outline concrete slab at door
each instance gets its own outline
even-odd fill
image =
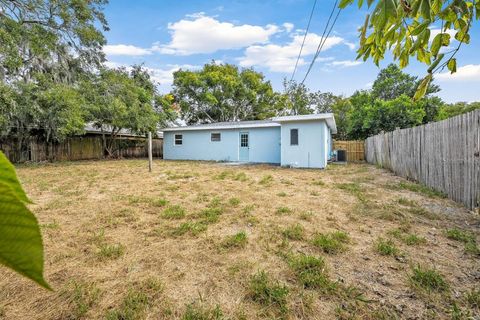
[[[240,132],[240,136],[239,137],[240,141],[239,146],[239,161],[246,162],[250,161],[249,160],[249,133],[247,132]]]

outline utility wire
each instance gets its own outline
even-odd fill
[[[313,5],[305,32],[301,46],[297,59],[295,65],[294,70],[291,77],[290,81],[292,81],[295,75],[297,68],[299,60],[301,56],[306,39],[310,26],[314,11],[316,6],[317,0],[315,0]]]
[[[304,78],[301,83],[302,84],[304,83],[309,74],[312,69],[315,62],[322,50],[324,45],[330,34],[338,18],[341,11],[339,8],[332,24],[329,29],[326,35],[325,36],[326,30],[327,30],[330,23],[330,21],[334,13],[337,6],[338,0],[336,0],[326,25],[316,52],[310,64],[306,74]]]

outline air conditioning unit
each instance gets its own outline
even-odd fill
[[[347,160],[347,155],[346,150],[336,150],[336,154],[337,154],[336,160],[340,162],[346,162]]]

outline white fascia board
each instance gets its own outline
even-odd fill
[[[280,122],[295,121],[303,121],[316,120],[320,120],[329,118],[333,118],[335,116],[331,113],[321,113],[323,114],[318,114],[300,115],[284,116],[276,117],[272,118],[272,121]]]
[[[333,134],[337,133],[337,130],[334,115],[333,113],[324,113],[320,114],[300,115],[286,116],[276,117],[272,118],[272,121],[275,121],[281,123],[281,122],[302,121],[306,121],[325,120],[326,122]]]
[[[202,126],[198,127],[194,126],[190,126],[176,127],[160,129],[164,132],[175,131],[184,131],[207,130],[218,130],[244,128],[253,128],[274,127],[278,127],[281,125],[278,123],[265,123],[261,124],[255,124],[233,125],[211,126]]]

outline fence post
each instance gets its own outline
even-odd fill
[[[152,136],[151,132],[148,132],[148,149],[149,167],[149,172],[153,171],[152,170]]]

